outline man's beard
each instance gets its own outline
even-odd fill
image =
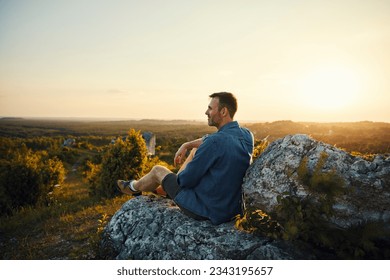
[[[218,122],[214,120],[214,118],[209,117],[208,120],[208,125],[211,126],[218,127],[219,125],[219,123]]]
[[[210,117],[208,120],[208,125],[211,126],[215,126],[216,125],[212,119]]]

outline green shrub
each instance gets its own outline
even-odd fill
[[[44,161],[42,165],[41,164],[41,169],[40,176],[41,174],[42,183],[45,188],[44,192],[47,193],[51,191],[52,191],[52,187],[57,184],[62,184],[64,180],[66,175],[66,171],[64,167],[62,161],[55,157],[54,158],[50,158]]]
[[[325,152],[322,152],[318,161],[312,173],[308,170],[307,163],[308,160],[306,156],[301,162],[299,166],[297,171],[298,175],[298,180],[303,184],[307,186],[309,190],[314,193],[325,195],[329,201],[333,202],[333,199],[338,196],[345,193],[344,182],[341,176],[339,176],[335,170],[324,172],[322,170],[328,156]]]
[[[252,208],[250,209],[245,209],[244,215],[236,215],[235,226],[237,229],[241,230],[258,235],[265,236],[275,239],[279,238],[281,233],[281,228],[277,221],[273,219],[266,213],[261,210]]]
[[[117,139],[115,143],[109,146],[103,155],[100,169],[96,166],[90,164],[91,170],[89,174],[89,179],[92,183],[91,186],[91,190],[93,194],[103,197],[110,198],[114,197],[118,192],[116,188],[116,181],[119,179],[129,180],[130,179],[137,179],[144,174],[146,159],[147,161],[147,151],[145,142],[142,137],[141,133],[132,129],[128,133],[128,135],[125,141],[119,138]]]
[[[254,144],[253,159],[254,160],[258,158],[264,151],[268,146],[271,143],[268,140],[268,136],[261,140],[256,140]]]
[[[100,164],[96,164],[88,160],[86,163],[85,167],[85,171],[83,173],[85,179],[88,183],[90,188],[90,192],[91,194],[95,194],[99,184],[101,173],[101,169],[102,165]]]
[[[33,152],[30,150],[22,149],[21,152],[16,152],[12,158],[8,160],[4,159],[0,161],[0,213],[10,213],[14,210],[27,205],[36,205],[38,202],[43,204],[48,203],[48,195],[53,189],[55,184],[61,184],[65,177],[65,170],[61,161],[56,158],[47,158],[47,153]]]

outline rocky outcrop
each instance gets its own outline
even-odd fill
[[[371,161],[356,157],[332,146],[316,141],[305,135],[291,135],[273,142],[249,168],[244,179],[243,188],[245,206],[265,211],[269,213],[273,212],[278,204],[278,197],[294,196],[300,198],[313,198],[313,201],[319,200],[324,194],[305,184],[302,176],[315,176],[312,174],[330,174],[330,178],[338,178],[337,183],[342,191],[335,196],[333,206],[334,214],[329,221],[341,229],[367,221],[381,221],[388,222],[390,218],[390,159],[379,155]],[[207,221],[196,221],[184,215],[170,200],[152,196],[141,196],[128,200],[112,218],[106,227],[101,247],[104,251],[105,258],[124,259],[305,259],[328,258],[307,245],[298,249],[291,243],[276,241],[237,230],[232,222],[216,226]]]
[[[257,236],[236,230],[232,222],[216,226],[207,221],[196,221],[184,215],[176,206],[172,205],[171,200],[155,197],[141,196],[128,200],[112,218],[106,227],[103,241],[101,246],[105,254],[104,258],[123,259],[163,259],[168,260],[197,259],[208,260],[238,259],[242,260],[249,259],[315,259],[313,252],[297,250],[290,244],[280,241],[272,241],[266,238]]]
[[[335,214],[332,221],[338,226],[344,228],[366,221],[389,221],[390,217],[390,159],[383,156],[376,156],[371,162],[359,157],[355,157],[344,151],[330,145],[319,142],[305,135],[290,135],[271,143],[258,159],[250,166],[244,179],[243,188],[246,205],[263,210],[269,213],[274,211],[278,203],[277,197],[290,195],[302,198],[310,196],[317,197],[321,194],[312,190],[306,185],[302,183],[302,178],[299,179],[298,168],[306,168],[309,175],[314,173],[331,174],[338,177],[342,183],[343,193],[335,198],[334,210]]]

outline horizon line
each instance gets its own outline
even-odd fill
[[[34,119],[37,120],[63,120],[86,121],[155,121],[188,122],[207,122],[207,120],[201,119],[168,119],[160,118],[162,119],[152,118],[136,118],[114,117],[49,117],[39,116],[41,117],[33,116],[0,116],[0,120],[15,119],[21,119],[30,120]],[[317,121],[299,120],[299,121],[288,119],[279,119],[277,120],[237,120],[241,123],[263,123],[284,122],[307,123],[362,123],[366,122],[375,123],[390,123],[390,121],[383,121],[363,120],[359,120],[351,121],[353,120],[341,121]]]

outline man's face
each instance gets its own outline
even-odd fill
[[[205,113],[208,117],[208,125],[210,126],[214,126],[218,128],[222,121],[222,117],[221,113],[218,108],[219,106],[219,98],[212,98],[208,106],[208,108],[206,112]]]

